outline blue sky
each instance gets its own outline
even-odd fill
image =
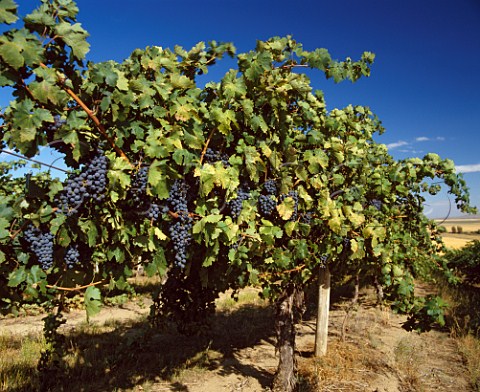
[[[240,2],[224,0],[185,1],[180,2],[172,0],[101,1],[79,0],[79,21],[90,34],[91,49],[87,59],[97,62],[107,60],[123,61],[134,49],[152,45],[171,47],[178,45],[189,48],[200,41],[232,41],[240,53],[253,49],[257,39],[265,40],[273,36],[291,35],[309,51],[321,46],[329,50],[333,58],[341,60],[347,56],[358,59],[364,50],[377,54],[371,77],[354,83],[346,82],[336,85],[319,74],[311,73],[313,87],[324,90],[328,109],[353,104],[369,106],[381,119],[387,131],[376,140],[386,144],[394,158],[422,156],[429,152],[436,152],[443,158],[453,159],[469,184],[473,204],[480,206],[480,1],[476,0],[364,0],[324,1],[316,0],[277,1],[247,0]],[[450,201],[444,193],[433,199],[429,198],[426,209],[430,217],[444,217]],[[218,80],[232,63],[227,62],[206,76],[212,80]],[[20,0],[20,14],[26,14],[34,1]],[[7,98],[0,91],[0,105],[5,105]]]

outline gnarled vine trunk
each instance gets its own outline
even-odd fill
[[[303,309],[303,290],[294,285],[290,285],[276,303],[276,309],[275,326],[277,338],[277,350],[279,354],[279,364],[273,382],[272,390],[276,392],[292,392],[295,388],[297,379],[296,376],[295,343],[296,332],[295,325]]]

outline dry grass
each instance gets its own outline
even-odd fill
[[[361,347],[354,343],[337,341],[333,341],[329,346],[327,356],[320,358],[312,358],[299,361],[299,373],[304,383],[301,384],[300,391],[322,391],[326,392],[333,391],[346,391],[357,392],[368,390],[372,376],[375,372],[388,367],[386,363],[379,361],[378,355],[375,350],[369,347]]]
[[[396,364],[402,375],[401,378],[401,383],[404,390],[409,391],[416,391],[420,392],[424,390],[425,387],[421,379],[421,373],[420,366],[425,360],[425,355],[424,344],[419,335],[410,335],[400,340],[394,351]]]
[[[459,350],[463,357],[469,373],[470,375],[470,382],[475,391],[480,391],[480,340],[471,335],[467,335],[457,339]]]
[[[40,352],[46,347],[45,342],[41,334],[25,336],[16,336],[8,334],[9,335],[0,335],[0,391],[33,390],[33,386],[38,382],[38,378],[35,376],[37,363],[40,357]]]

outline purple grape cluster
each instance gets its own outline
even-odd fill
[[[167,200],[168,205],[173,212],[188,211],[187,199],[189,188],[188,184],[183,180],[176,180],[173,184],[170,190],[169,198]]]
[[[371,205],[379,211],[381,210],[382,206],[382,201],[377,199],[374,199],[369,202],[370,206]]]
[[[37,258],[43,270],[47,270],[52,267],[54,259],[53,254],[53,243],[54,235],[49,232],[43,232],[38,228],[34,227],[33,225],[29,225],[24,232],[24,239],[28,242],[30,249],[34,254]]]
[[[276,196],[277,194],[277,188],[276,181],[272,179],[270,179],[266,181],[263,186],[265,191],[267,195],[271,195]]]
[[[228,202],[228,207],[230,211],[232,217],[235,219],[239,216],[243,207],[243,201],[246,200],[250,199],[250,189],[245,186],[243,187],[238,188],[237,193],[237,197]]]
[[[65,255],[65,262],[67,266],[68,269],[72,269],[74,266],[80,262],[80,253],[78,249],[78,245],[77,244],[73,244],[68,247],[66,252]]]
[[[135,210],[138,214],[147,216],[151,220],[156,221],[163,215],[161,214],[168,212],[169,208],[164,205],[154,202],[154,198],[146,194],[148,179],[148,173],[149,167],[143,165],[132,177],[131,187],[129,191],[130,200],[135,204]]]
[[[149,168],[147,166],[143,166],[133,175],[131,185],[130,192],[133,202],[137,204],[143,202],[146,195],[146,191],[148,178],[148,172]]]
[[[274,212],[276,208],[277,203],[275,199],[273,199],[271,195],[260,195],[259,199],[258,200],[258,208],[261,215],[265,217],[271,217]]]
[[[173,221],[172,221],[168,229],[171,241],[173,245],[173,249],[175,253],[175,263],[178,267],[183,268],[186,266],[187,260],[187,255],[188,247],[192,240],[192,234],[193,220],[190,216],[188,210],[188,204],[187,200],[189,188],[187,183],[183,180],[176,180],[170,190],[169,198],[167,200],[168,206],[171,211],[175,212],[179,216]]]
[[[105,197],[105,192],[107,181],[108,160],[104,155],[102,150],[97,150],[96,155],[85,164],[80,173],[72,175],[67,179],[65,186],[59,197],[60,201],[59,206],[60,210],[69,215],[75,215],[86,202],[90,200],[97,203],[103,201]]]
[[[223,154],[210,148],[207,148],[207,149],[204,156],[205,162],[210,163],[214,163],[219,161],[225,166],[230,166],[229,159],[229,158],[227,154]]]
[[[313,217],[313,213],[311,212],[306,212],[302,214],[301,214],[300,218],[300,222],[306,224],[310,225],[312,221]]]
[[[327,266],[328,256],[324,254],[325,255],[320,256],[320,268],[325,268]]]
[[[193,226],[193,220],[186,211],[182,211],[178,213],[178,217],[169,227],[169,234],[173,245],[175,263],[178,267],[183,268],[186,266],[187,260],[187,251],[192,239],[191,231]]]
[[[60,129],[66,122],[66,120],[61,118],[61,117],[57,115],[55,116],[54,117],[54,122],[52,123],[50,122],[46,124],[45,129],[45,130],[48,135],[52,135]]]

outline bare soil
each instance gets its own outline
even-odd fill
[[[313,358],[314,332],[314,318],[308,318],[298,325],[297,346],[300,391],[367,391],[371,392],[444,391],[470,391],[467,372],[455,341],[448,332],[438,330],[421,334],[406,331],[400,327],[406,318],[380,308],[364,299],[349,315],[345,324],[347,301],[336,303],[330,313],[329,332],[329,354],[324,358]],[[269,329],[271,315],[261,318],[266,310],[244,305],[241,309],[222,310],[223,321],[219,320],[211,340],[206,349],[193,355],[185,355],[182,366],[174,377],[163,378],[159,376],[141,377],[131,377],[129,386],[94,387],[84,390],[107,391],[124,391],[245,392],[268,391],[278,363],[274,345],[273,328]],[[144,320],[149,311],[148,301],[140,302],[131,301],[120,307],[106,307],[90,321],[95,325],[119,325],[128,321]],[[146,352],[150,349],[173,354],[172,347],[179,351],[191,349],[191,340],[159,332],[149,336],[150,341],[131,345],[132,349]],[[40,332],[42,327],[41,316],[29,316],[15,319],[0,319],[0,335],[25,335]],[[68,323],[63,327],[66,334],[74,334],[85,322],[85,312],[73,311],[67,315]],[[131,339],[142,334],[133,328],[121,339]],[[143,362],[137,364],[137,369],[123,369],[122,372],[140,373],[139,368],[150,364]],[[342,323],[345,331],[342,337]],[[230,315],[237,317],[229,320]],[[244,336],[238,336],[240,330]]]

